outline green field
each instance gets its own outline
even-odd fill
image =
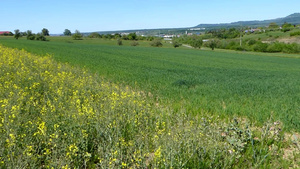
[[[51,37],[49,42],[30,41],[23,39],[16,40],[11,38],[0,38],[0,43],[6,46],[20,49],[24,49],[29,52],[41,55],[49,54],[59,61],[69,63],[72,65],[79,65],[88,69],[115,83],[120,83],[145,92],[154,96],[153,99],[160,104],[168,105],[175,111],[184,109],[186,112],[194,114],[209,114],[218,115],[222,117],[248,117],[254,122],[261,124],[271,117],[274,120],[279,120],[283,122],[285,129],[297,131],[300,131],[300,72],[300,60],[292,57],[300,57],[297,55],[289,55],[279,54],[273,55],[267,54],[240,52],[230,52],[186,49],[182,47],[177,49],[171,48],[171,44],[165,43],[163,48],[156,48],[150,47],[149,42],[139,42],[141,46],[135,47],[130,46],[128,42],[123,41],[124,46],[117,46],[116,41],[110,40],[87,39],[76,41],[63,37]],[[277,57],[279,55],[287,57]]]

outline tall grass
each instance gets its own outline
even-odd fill
[[[171,109],[151,101],[151,94],[134,90],[127,86],[115,84],[85,70],[57,62],[48,56],[41,57],[29,53],[0,46],[0,110],[0,168],[7,168],[236,168],[240,167],[247,168],[259,168],[286,167],[293,163],[293,159],[282,159],[284,145],[281,124],[268,122],[261,128],[257,128],[245,119],[235,119],[227,124],[216,116],[206,115],[191,116],[185,109],[175,112]]]

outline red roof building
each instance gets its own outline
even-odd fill
[[[9,32],[11,31],[0,31],[0,35],[7,34],[11,33]]]

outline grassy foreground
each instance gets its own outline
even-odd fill
[[[266,122],[263,127],[258,128],[248,123],[246,119],[234,119],[229,123],[225,123],[216,116],[192,116],[183,110],[176,112],[166,107],[156,105],[143,92],[135,91],[126,86],[116,85],[82,69],[72,67],[67,64],[58,63],[48,56],[40,57],[29,53],[0,46],[0,134],[0,168],[7,168],[252,168],[295,167],[299,166],[297,150],[288,155],[285,150],[292,148],[292,142],[284,139],[280,122]]]

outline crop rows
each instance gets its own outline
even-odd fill
[[[196,114],[201,114],[206,113],[219,115],[223,118],[238,116],[242,116],[250,118],[253,122],[257,122],[261,124],[271,117],[284,123],[284,129],[300,131],[300,118],[299,114],[300,110],[299,99],[300,88],[299,69],[300,60],[296,58],[291,58],[268,56],[261,54],[235,53],[229,52],[218,52],[182,49],[173,49],[142,47],[119,46],[108,44],[103,44],[107,41],[99,41],[94,40],[92,45],[87,41],[68,43],[63,42],[62,37],[56,42],[54,37],[50,42],[44,43],[20,40],[7,39],[0,40],[3,44],[14,47],[23,48],[28,51],[42,55],[49,53],[57,60],[84,67],[109,79],[116,83],[125,84],[137,89],[152,93],[154,101],[164,104],[168,104],[175,110],[179,110],[184,107],[189,113]]]
[[[292,160],[282,158],[283,135],[280,122],[266,122],[263,127],[258,128],[252,125],[245,119],[235,119],[226,124],[216,116],[204,115],[191,116],[184,108],[176,112],[170,108],[156,104],[148,93],[133,90],[129,87],[112,83],[86,70],[57,62],[48,56],[41,57],[22,51],[0,46],[0,135],[0,168],[7,168],[220,168],[245,167],[270,167],[279,165],[285,167],[292,164]]]

